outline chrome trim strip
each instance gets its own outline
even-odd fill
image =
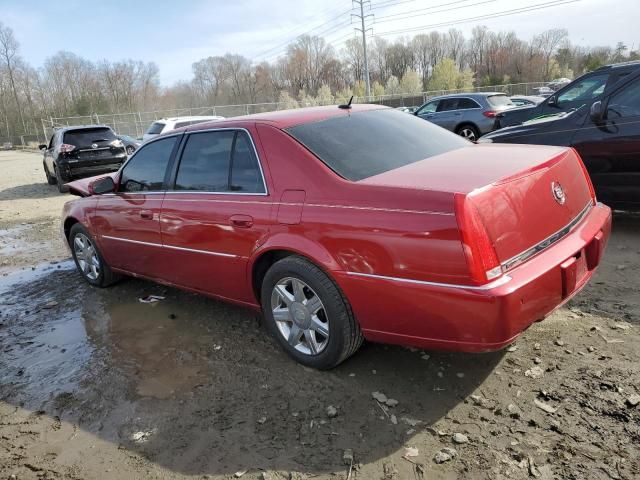
[[[554,244],[566,236],[586,215],[593,205],[593,201],[591,199],[580,213],[564,227],[546,238],[537,244],[521,253],[514,256],[504,262],[501,263],[501,266],[504,272],[505,272],[523,263],[533,256]]]
[[[455,284],[425,281],[411,279],[398,277],[394,277],[379,275],[348,271],[345,273],[349,275],[383,280],[394,281],[419,285],[440,287],[445,288],[451,288],[467,290],[488,290],[505,284],[511,280],[511,276],[504,275],[498,279],[484,285],[479,286]]]
[[[171,245],[164,245],[160,244],[141,241],[128,239],[117,237],[103,235],[100,237],[112,240],[119,241],[136,244],[170,249],[195,253],[207,254],[208,255],[225,257],[230,258],[237,258],[237,255],[203,250],[193,249],[182,247],[175,246]]]

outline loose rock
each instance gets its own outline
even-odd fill
[[[463,444],[468,443],[469,440],[467,436],[461,433],[454,433],[452,437],[452,441],[457,444]]]
[[[534,403],[537,407],[546,412],[552,414],[550,413],[554,413],[558,410],[557,409],[548,404],[541,401],[537,399],[534,399]]]
[[[385,403],[386,405],[387,400],[388,400],[385,394],[381,392],[375,391],[377,392],[372,392],[372,397],[376,400],[381,403]]]
[[[446,447],[441,450],[434,455],[434,461],[439,464],[449,461],[457,456],[457,451],[452,448]]]
[[[337,416],[338,412],[336,407],[329,405],[326,409],[326,413],[329,418],[333,418]]]
[[[542,368],[538,366],[536,366],[525,371],[525,376],[535,379],[539,378],[543,376],[544,372]]]
[[[634,395],[629,396],[626,401],[627,404],[632,407],[636,407],[639,403],[640,405],[640,395],[636,394],[632,394]]]

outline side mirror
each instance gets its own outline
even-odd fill
[[[37,146],[40,151],[47,150],[47,145],[45,144],[41,144]]]
[[[89,192],[92,194],[99,195],[107,193],[115,192],[115,184],[113,178],[110,176],[97,179],[89,184]]]
[[[547,101],[547,103],[549,106],[553,106],[557,105],[556,101],[556,97],[554,96],[550,96]]]
[[[590,110],[590,117],[593,123],[598,124],[602,123],[604,116],[603,107],[601,101],[596,101],[591,105]]]

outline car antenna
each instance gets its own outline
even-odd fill
[[[346,104],[342,104],[338,106],[338,108],[343,109],[349,109],[353,108],[351,106],[354,96],[352,95],[348,103]]]

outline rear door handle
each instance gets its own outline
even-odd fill
[[[140,217],[143,219],[153,220],[153,212],[150,210],[141,210],[140,213]]]
[[[230,221],[233,226],[241,228],[250,228],[253,224],[253,218],[248,215],[239,214],[230,216]]]

